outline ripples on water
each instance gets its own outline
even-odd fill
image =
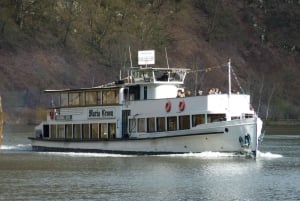
[[[297,200],[300,196],[299,170],[300,166],[300,138],[292,136],[266,136],[257,159],[247,159],[243,156],[231,153],[208,152],[151,156],[147,155],[143,156],[96,153],[39,152],[32,152],[30,144],[25,140],[28,135],[16,135],[10,136],[15,140],[5,139],[0,151],[0,200],[129,200],[265,200]]]

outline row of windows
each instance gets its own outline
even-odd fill
[[[86,140],[95,139],[93,140],[100,139],[114,139],[116,136],[116,124],[114,123],[94,123],[90,124],[68,124],[48,125],[44,125],[43,131],[43,137],[53,139],[69,139],[82,140],[82,139]]]
[[[98,105],[117,104],[119,101],[119,91],[116,89],[112,89],[110,90],[90,91],[69,92],[61,93],[60,96],[60,106],[63,107],[69,107],[82,106],[89,105],[87,106]]]
[[[139,118],[129,119],[129,131],[130,133],[137,132],[158,132],[169,131],[182,130],[189,129],[200,124],[204,124],[206,122],[208,123],[218,121],[222,121],[226,120],[225,118],[225,114],[209,114],[207,115],[207,119],[205,122],[205,115],[203,114],[199,114],[197,115],[172,116],[166,117]]]

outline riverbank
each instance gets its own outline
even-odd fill
[[[263,120],[264,124],[263,129],[267,135],[280,135],[284,134],[295,135],[300,135],[300,120]]]

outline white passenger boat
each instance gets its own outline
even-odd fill
[[[183,95],[184,91],[183,84],[189,69],[177,68],[130,67],[127,78],[106,85],[90,88],[55,90],[46,90],[53,98],[55,94],[59,97],[59,104],[52,100],[53,107],[49,109],[47,119],[35,128],[35,137],[30,137],[33,150],[44,151],[98,152],[133,154],[162,154],[212,151],[217,152],[231,152],[244,153],[255,156],[258,149],[258,140],[262,127],[262,122],[251,107],[249,95],[231,93],[230,71],[231,67],[229,61],[228,66],[228,84],[229,92],[225,94],[211,94],[192,96]]]

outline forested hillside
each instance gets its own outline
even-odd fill
[[[227,87],[226,69],[220,66],[231,58],[234,72],[233,85],[238,91],[252,94],[252,104],[262,118],[275,119],[300,119],[300,56],[300,0],[294,0],[140,0],[53,0],[49,1],[37,0],[0,0],[0,93],[7,123],[32,123],[41,118],[43,109],[49,106],[50,102],[41,92],[45,89],[72,88],[96,86],[117,79],[120,71],[130,66],[129,46],[132,54],[133,64],[137,66],[137,50],[156,49],[156,64],[162,67],[166,66],[165,51],[166,49],[170,66],[175,67],[183,66],[192,69],[187,84],[192,91],[200,89],[204,91],[216,86],[226,93]]]

